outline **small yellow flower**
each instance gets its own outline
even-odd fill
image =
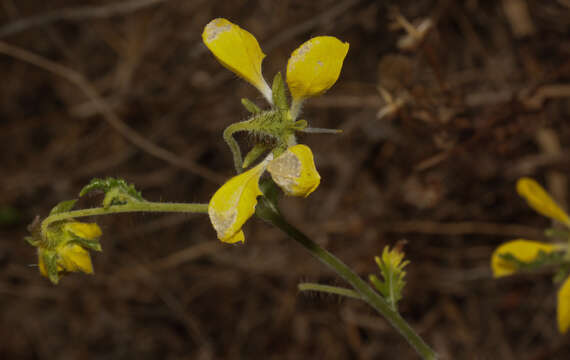
[[[303,99],[309,97],[320,95],[332,87],[339,77],[343,62],[347,54],[349,47],[349,43],[344,43],[334,37],[328,36],[320,36],[311,39],[303,44],[293,52],[288,62],[287,69],[287,83],[293,99]]]
[[[204,29],[202,36],[203,42],[215,56],[222,65],[255,86],[267,99],[271,99],[271,90],[263,77],[261,69],[262,60],[265,56],[260,47],[256,39],[252,34],[223,18],[218,18],[209,22]]]
[[[539,213],[545,216],[559,221],[567,226],[570,226],[570,218],[568,214],[560,208],[544,189],[534,180],[530,178],[522,178],[518,180],[516,185],[517,191],[527,202],[529,206]]]
[[[496,278],[510,275],[516,272],[517,268],[515,264],[504,259],[499,255],[510,253],[519,260],[523,262],[531,262],[536,259],[540,252],[550,253],[559,249],[557,245],[522,239],[519,239],[507,242],[498,247],[492,254],[491,265],[494,277]]]
[[[212,224],[217,233],[218,238],[223,242],[229,243],[244,242],[245,236],[241,229],[244,223],[254,214],[258,196],[262,195],[259,185],[260,177],[267,168],[274,180],[287,195],[306,197],[318,187],[320,178],[315,166],[311,150],[305,145],[298,144],[290,147],[275,160],[271,154],[260,163],[251,169],[232,178],[219,188],[211,199],[208,208],[208,213]]]
[[[557,318],[558,326],[560,333],[566,333],[570,326],[570,276],[564,282],[560,288],[558,292],[557,301]]]
[[[274,160],[270,162],[267,168],[273,179],[284,191],[287,195],[307,197],[310,194],[317,188],[320,182],[320,176],[316,169],[312,152],[308,146],[299,144],[289,148],[282,154]]]
[[[38,246],[38,262],[40,273],[44,276],[49,278],[54,283],[58,283],[60,273],[71,272],[83,272],[87,274],[93,274],[93,268],[92,263],[88,249],[100,251],[100,247],[98,239],[102,234],[100,227],[94,223],[66,222],[51,229],[46,236],[51,243],[47,246]]]
[[[254,214],[258,196],[262,194],[258,184],[260,178],[266,167],[266,161],[263,162],[249,170],[232,178],[219,188],[209,202],[208,213],[212,224],[217,233],[219,239],[223,242],[229,243],[244,242],[244,235],[241,229],[244,223]]]

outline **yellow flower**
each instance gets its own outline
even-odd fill
[[[566,333],[570,326],[570,276],[564,282],[560,288],[558,292],[557,301],[557,318],[558,326],[560,333]]]
[[[287,69],[287,83],[293,99],[300,99],[320,95],[332,87],[339,77],[343,62],[347,54],[349,47],[349,43],[344,43],[334,37],[328,36],[320,36],[311,39],[303,44],[293,52],[288,62]]]
[[[204,29],[202,36],[203,42],[215,56],[222,65],[255,86],[267,99],[271,101],[271,90],[263,77],[261,70],[262,61],[265,56],[260,47],[256,39],[252,34],[223,18],[218,18],[209,22]]]
[[[529,206],[539,213],[545,216],[559,221],[567,226],[570,226],[570,218],[568,214],[560,208],[544,189],[534,180],[530,178],[522,178],[518,180],[516,185],[517,191],[527,202]]]
[[[58,247],[55,251],[57,258],[56,263],[58,272],[77,272],[81,271],[87,274],[93,274],[93,269],[91,259],[88,251],[79,245],[73,243]],[[39,259],[39,264],[40,272],[44,277],[49,277],[46,269],[45,260],[41,249],[40,248]]]
[[[219,239],[223,242],[229,243],[244,242],[244,235],[241,229],[244,223],[254,214],[257,201],[257,197],[262,194],[258,184],[260,178],[266,167],[266,160],[258,165],[247,171],[232,178],[219,188],[210,200],[208,208],[208,213],[212,224],[217,233]]]
[[[519,239],[507,242],[498,247],[492,254],[491,265],[494,277],[496,278],[510,275],[516,272],[517,268],[515,264],[502,258],[500,255],[509,253],[522,262],[531,262],[536,259],[541,251],[545,253],[550,253],[559,249],[558,245],[539,242],[522,239]]]
[[[271,175],[273,179],[284,191],[287,195],[307,197],[311,193],[318,187],[321,178],[316,169],[312,152],[306,145],[299,144],[289,148],[277,158],[269,163],[267,170]]]
[[[209,202],[208,213],[212,224],[217,233],[218,238],[223,242],[230,243],[244,242],[245,238],[242,228],[243,224],[254,214],[258,196],[263,194],[259,187],[259,179],[266,169],[270,172],[274,180],[283,190],[288,195],[306,197],[318,187],[320,181],[320,177],[315,167],[311,150],[305,145],[300,144],[288,148],[285,152],[274,160],[272,153],[260,163],[251,169],[232,178],[218,189]]]
[[[60,273],[71,272],[83,272],[87,274],[93,274],[93,267],[88,249],[99,251],[101,250],[98,239],[102,234],[100,227],[94,223],[66,222],[50,230],[46,235],[48,239],[54,243],[46,247],[38,246],[38,262],[40,273],[44,276],[49,278],[54,283],[58,283]]]
[[[330,36],[319,36],[307,41],[293,52],[288,62],[287,69],[287,82],[294,102],[298,103],[305,98],[320,95],[332,87],[339,77],[343,62],[348,52],[349,44]],[[256,87],[271,104],[272,102],[272,92],[262,75],[261,66],[264,55],[257,41],[253,35],[227,20],[222,18],[216,18],[206,25],[202,35],[203,41],[221,64]]]

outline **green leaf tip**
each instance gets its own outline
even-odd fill
[[[250,100],[246,98],[242,98],[241,101],[242,105],[246,108],[246,110],[253,114],[257,114],[262,112],[262,110],[254,103]]]
[[[406,283],[404,279],[406,273],[403,268],[410,263],[404,259],[404,253],[397,247],[391,250],[388,245],[384,249],[381,257],[376,256],[375,261],[379,268],[382,279],[379,278],[373,274],[369,276],[369,280],[372,284],[390,305],[393,310],[397,311],[397,304],[402,298],[402,293]]]
[[[74,206],[77,201],[77,199],[72,199],[74,200],[69,200],[63,201],[59,203],[54,207],[52,209],[49,214],[52,215],[61,213],[68,212],[73,209]]]
[[[125,180],[110,177],[105,179],[100,179],[96,178],[94,179],[80,191],[79,196],[81,197],[93,191],[103,191],[105,195],[103,202],[103,207],[107,208],[112,205],[120,205],[132,202],[140,202],[145,201],[140,192],[135,189],[134,185],[128,184]]]
[[[285,87],[284,83],[283,78],[279,71],[275,76],[273,81],[272,88],[273,100],[275,108],[281,111],[287,111],[288,109],[287,99]]]

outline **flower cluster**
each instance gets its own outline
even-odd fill
[[[55,284],[57,284],[61,275],[70,272],[82,272],[88,274],[93,274],[93,268],[90,255],[89,250],[101,251],[99,240],[102,234],[100,227],[94,223],[85,223],[74,221],[65,221],[52,224],[44,231],[40,232],[36,232],[37,236],[33,236],[27,239],[32,245],[37,247],[38,251],[38,265],[41,274],[49,279]]]
[[[297,121],[303,101],[308,98],[320,95],[333,86],[339,76],[349,45],[332,36],[320,36],[310,39],[294,51],[288,61],[286,75],[286,81],[292,99],[290,106],[286,100],[284,87],[280,73],[276,76],[271,88],[264,79],[261,68],[262,61],[265,56],[254,36],[245,30],[225,19],[219,17],[207,24],[202,35],[205,44],[222,65],[257,88],[270,104],[271,110],[263,112],[247,99],[241,101],[254,116],[246,122],[234,124],[235,131],[249,131],[255,134],[271,137],[276,145],[271,149],[266,148],[264,144],[254,147],[242,162],[240,150],[231,138],[231,126],[224,132],[224,136],[233,153],[237,171],[240,172],[265,151],[270,150],[262,161],[248,170],[232,178],[219,188],[210,200],[208,214],[220,240],[229,243],[243,242],[245,238],[241,227],[254,214],[258,196],[263,195],[259,185],[261,177],[266,170],[272,179],[287,195],[306,197],[318,187],[320,178],[315,166],[312,151],[305,145],[297,144],[294,132],[305,130],[307,123],[303,120]]]
[[[503,244],[494,251],[491,260],[491,266],[494,277],[502,277],[511,275],[520,270],[531,269],[545,265],[560,265],[568,262],[570,254],[568,244],[547,243],[523,239],[516,239]],[[562,210],[543,188],[535,180],[528,178],[520,178],[517,183],[517,191],[527,202],[529,206],[542,215],[558,221],[570,229],[570,216]],[[570,278],[563,266],[560,275],[565,279],[558,292],[557,320],[559,331],[564,334],[570,327]],[[568,239],[570,233],[564,230],[559,232]]]

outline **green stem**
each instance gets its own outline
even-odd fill
[[[322,292],[339,295],[351,298],[362,300],[362,297],[358,293],[353,290],[345,288],[315,283],[300,283],[297,288],[301,291],[317,291]]]
[[[190,213],[207,213],[208,209],[208,204],[189,203],[168,203],[146,202],[133,202],[125,204],[106,207],[91,208],[58,213],[50,215],[43,220],[41,226],[42,234],[45,234],[49,225],[54,222],[74,218],[122,213],[135,212],[167,212]]]
[[[387,302],[362,279],[340,260],[332,254],[318,245],[304,234],[290,224],[279,214],[267,208],[257,212],[261,217],[283,231],[303,246],[315,257],[334,271],[347,282],[360,294],[361,298],[376,310],[380,314],[391,323],[394,328],[398,331],[417,352],[421,356],[425,359],[437,359],[437,355],[396,311],[392,310]]]
[[[243,170],[243,161],[239,145],[233,136],[234,133],[241,131],[246,131],[252,129],[251,120],[247,120],[240,122],[231,124],[225,129],[223,133],[223,137],[225,141],[229,147],[231,151],[233,156],[234,164],[236,171],[239,175]]]

